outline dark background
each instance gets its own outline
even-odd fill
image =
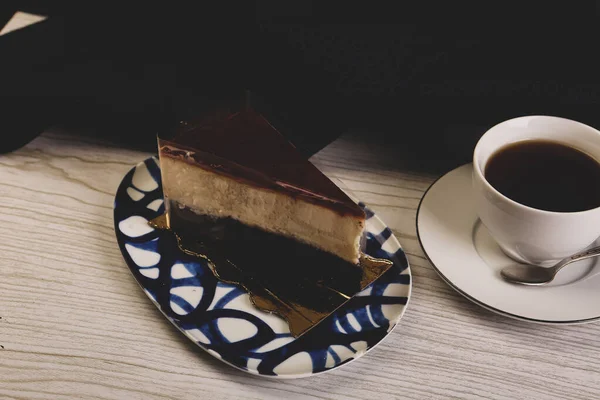
[[[477,138],[489,127],[507,118],[529,114],[547,114],[576,119],[600,129],[600,61],[598,57],[600,9],[596,1],[560,2],[440,2],[391,3],[287,2],[270,1],[201,3],[192,8],[184,5],[110,5],[98,2],[8,2],[0,4],[0,26],[19,10],[50,16],[46,21],[0,37],[0,152],[7,152],[22,146],[50,125],[64,125],[112,137],[125,145],[154,150],[156,129],[192,112],[201,98],[214,95],[225,96],[248,89],[259,96],[263,113],[308,156],[350,129],[362,140],[384,144],[391,151],[410,154],[423,163],[435,160],[440,169],[468,161]]]

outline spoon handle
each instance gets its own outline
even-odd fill
[[[587,258],[597,256],[595,255],[600,255],[600,246],[585,250],[579,253],[577,253],[570,257],[570,261],[574,261]]]
[[[568,258],[564,260],[558,265],[556,266],[557,272],[563,267],[573,262],[577,261],[582,260],[600,255],[600,245],[583,251],[575,254]]]

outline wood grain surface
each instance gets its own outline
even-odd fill
[[[300,380],[282,381],[252,376],[221,363],[184,338],[154,307],[139,288],[120,255],[113,230],[112,209],[115,191],[126,171],[150,154],[130,150],[87,136],[55,131],[45,133],[20,151],[0,156],[0,399],[60,399],[65,398],[134,399],[414,399],[440,398],[549,399],[600,399],[600,325],[545,326],[516,321],[486,311],[458,295],[438,277],[425,258],[416,238],[415,217],[419,199],[436,177],[429,173],[409,170],[402,161],[409,153],[396,152],[345,135],[312,158],[314,163],[330,177],[365,202],[393,229],[409,257],[413,275],[413,293],[407,312],[394,331],[373,351],[356,361],[330,373]]]

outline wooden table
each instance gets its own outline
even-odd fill
[[[438,277],[424,256],[415,235],[415,213],[420,198],[436,176],[403,168],[403,154],[346,135],[317,154],[312,161],[333,180],[344,185],[376,211],[393,230],[409,256],[413,277],[413,293],[407,312],[394,331],[368,355],[331,373],[293,381],[280,381],[252,376],[221,363],[184,338],[154,307],[139,288],[120,255],[113,229],[112,210],[115,191],[126,171],[149,154],[127,149],[83,135],[55,131],[45,133],[20,151],[0,156],[0,387],[0,398],[19,399],[93,398],[112,399],[152,399],[175,398],[206,399],[371,399],[478,398],[585,399],[600,398],[600,325],[544,326],[516,321],[490,313],[459,296]]]

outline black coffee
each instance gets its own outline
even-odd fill
[[[543,140],[527,140],[505,146],[494,153],[488,161],[485,171],[485,178],[494,188],[507,197],[517,202],[527,206],[543,210],[559,212],[571,212],[582,211],[600,207],[600,163],[590,156],[579,150],[556,142]]]

